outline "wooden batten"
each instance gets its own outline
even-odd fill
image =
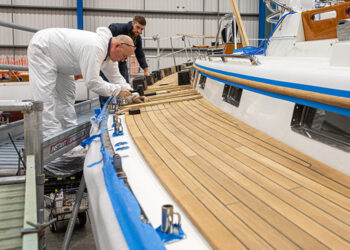
[[[241,17],[237,4],[235,0],[230,0],[231,6],[234,14],[236,18],[236,20],[239,30],[242,39],[243,45],[244,46],[249,46],[249,43],[245,30]]]
[[[196,70],[195,76],[193,84],[193,88],[196,89],[197,84],[198,80],[199,72],[200,71]]]
[[[198,94],[194,94],[196,95],[184,96],[183,97],[167,98],[162,100],[158,100],[154,101],[146,102],[138,104],[125,105],[125,107],[130,109],[133,108],[137,108],[149,106],[161,104],[168,103],[185,101],[198,99],[202,98],[202,96]]]

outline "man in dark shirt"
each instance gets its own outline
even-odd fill
[[[142,48],[142,40],[141,35],[146,25],[146,19],[142,16],[135,16],[133,20],[127,23],[113,23],[109,25],[109,29],[111,30],[113,37],[121,34],[130,36],[134,42],[135,47],[136,47],[135,51],[135,55],[140,66],[144,71],[144,76],[149,76],[150,74],[148,70],[148,65],[146,61],[145,55]],[[126,60],[122,62],[119,62],[119,70],[121,74],[127,82],[129,82],[128,71]],[[108,99],[109,97],[99,96],[101,106],[102,108],[104,104]],[[108,80],[101,71],[100,74],[104,80],[108,81]]]

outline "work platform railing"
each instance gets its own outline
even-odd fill
[[[51,137],[43,139],[42,130],[42,118],[43,102],[38,102],[0,101],[0,111],[23,111],[23,122],[14,127],[7,125],[0,126],[1,135],[12,133],[12,129],[17,134],[13,137],[24,136],[24,148],[25,176],[13,176],[0,178],[0,185],[5,184],[25,181],[25,206],[24,225],[22,230],[23,238],[23,242],[28,241],[32,242],[39,237],[39,249],[44,249],[44,238],[37,235],[43,235],[44,227],[50,223],[44,223],[44,193],[45,175],[43,165],[62,155],[77,146],[84,140],[89,137],[89,133],[91,125],[89,118],[78,125],[65,130]],[[77,114],[86,112],[90,113],[97,103],[97,99],[81,102],[75,105]],[[32,243],[28,249],[38,249]],[[19,132],[22,128],[22,134]],[[31,224],[27,224],[28,220]]]
[[[177,55],[182,52],[185,52],[186,61],[187,62],[194,61],[197,57],[201,55],[201,51],[204,50],[203,46],[197,46],[199,44],[203,44],[204,39],[210,39],[214,40],[215,36],[199,35],[179,34],[169,37],[161,38],[158,34],[151,37],[142,37],[142,41],[153,41],[156,43],[156,47],[150,47],[156,50],[156,55],[145,55],[145,58],[148,59],[156,60],[156,69],[160,71],[160,60],[167,57],[171,57],[173,66],[181,64],[185,62],[178,62],[177,59],[178,59]],[[141,72],[140,66],[136,66],[132,60],[132,59],[137,58],[133,54],[128,60],[128,72],[130,77],[141,75],[137,72]],[[181,40],[184,45],[181,47],[175,47],[174,44],[177,40]],[[170,48],[161,48],[161,42],[167,42],[170,44]],[[166,54],[161,54],[165,50],[171,50],[171,52]],[[191,42],[191,39],[196,39],[196,42]],[[168,67],[171,67],[169,64]],[[194,44],[197,42],[198,44]]]
[[[44,223],[44,183],[45,179],[42,165],[43,159],[41,148],[42,142],[42,118],[43,102],[14,102],[6,104],[2,102],[0,105],[0,111],[22,111],[24,116],[24,133],[25,155],[26,174],[24,216],[24,220],[22,232],[23,236],[23,241],[22,245],[23,249],[38,249],[38,231],[32,226],[28,224],[28,222],[36,225]],[[14,181],[22,179],[24,177],[6,177],[8,181],[11,179]],[[8,183],[4,179],[0,178],[0,184]]]

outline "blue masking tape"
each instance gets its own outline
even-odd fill
[[[100,137],[101,135],[99,134],[97,135],[95,135],[91,136],[82,142],[81,143],[80,145],[84,148],[86,148],[86,146],[90,144],[93,140]]]
[[[151,225],[145,223],[140,220],[141,214],[140,208],[135,198],[128,188],[125,185],[123,179],[119,179],[116,175],[116,171],[113,167],[113,157],[103,146],[103,142],[101,139],[101,146],[100,150],[103,156],[103,166],[102,170],[104,175],[105,183],[113,208],[115,214],[129,249],[147,249],[151,250],[156,249],[165,249],[164,245],[156,232]],[[107,117],[103,114],[106,108],[106,103],[101,113],[98,118],[102,122],[106,122]],[[101,135],[105,132],[102,125],[101,127]]]
[[[94,166],[100,163],[102,163],[103,159],[101,159],[101,160],[88,165],[87,168],[93,167]]]
[[[129,146],[123,146],[125,147],[116,148],[116,151],[120,151],[124,150],[129,149]]]
[[[165,232],[161,231],[161,226],[159,226],[156,230],[161,239],[164,243],[169,243],[176,240],[180,240],[185,238],[185,235],[180,224],[180,227],[178,224],[174,224],[173,226],[178,228],[179,229],[179,233],[175,233],[167,234]]]
[[[113,133],[113,137],[121,136],[125,134],[124,133],[123,131],[120,131],[116,133]]]
[[[119,142],[115,144],[115,147],[128,144],[128,142]]]
[[[97,116],[101,113],[101,109],[99,108],[95,109],[94,110],[96,116]]]

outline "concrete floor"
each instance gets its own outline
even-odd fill
[[[77,222],[70,242],[69,249],[72,250],[78,250],[82,249],[87,250],[92,250],[96,249],[91,226],[90,220],[88,219],[84,227],[79,227],[79,223]],[[65,234],[66,229],[68,224],[68,219],[67,221],[59,222],[58,225],[58,229],[56,233],[51,232],[49,228],[45,229],[46,243],[46,250],[52,250],[61,249]],[[45,221],[48,221],[48,216],[49,214],[47,210],[45,212]]]

